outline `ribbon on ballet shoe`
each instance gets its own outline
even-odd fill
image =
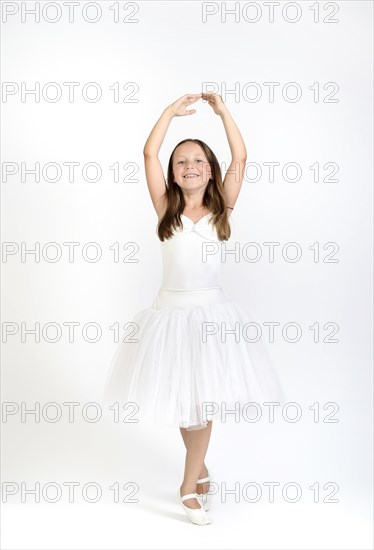
[[[187,516],[192,523],[199,525],[206,525],[212,523],[212,519],[207,513],[200,501],[198,493],[193,493],[187,494],[183,496],[180,496],[180,490],[178,490],[179,497],[181,505],[185,512],[186,512]],[[196,498],[201,508],[196,509],[190,508],[183,504],[184,501],[191,498]]]
[[[213,499],[213,496],[211,492],[211,486],[212,482],[210,474],[208,477],[198,479],[196,484],[200,484],[209,482],[209,488],[207,492],[208,493],[198,493],[199,496],[202,504],[206,512],[207,511],[211,508],[211,507]]]

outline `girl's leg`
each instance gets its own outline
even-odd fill
[[[204,461],[208,447],[212,428],[212,421],[208,421],[206,428],[190,431],[184,439],[187,449],[185,463],[185,469],[183,482],[180,488],[180,492],[181,496],[190,493],[196,493],[196,483],[204,467]],[[201,507],[197,500],[192,498],[184,501],[184,504],[188,507],[196,509]]]
[[[189,435],[191,432],[189,431],[185,428],[180,428],[180,430],[186,449],[188,448],[187,443]],[[205,462],[203,462],[203,466],[202,468],[198,479],[202,478],[207,477],[208,473],[208,470],[205,464]]]

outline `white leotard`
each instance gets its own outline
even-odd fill
[[[218,238],[216,229],[210,221],[212,213],[210,212],[195,223],[185,215],[181,215],[183,227],[173,230],[174,234],[171,238],[160,241],[163,271],[161,287],[153,306],[157,308],[168,307],[184,307],[223,301],[225,297],[221,285],[221,254],[222,242]]]

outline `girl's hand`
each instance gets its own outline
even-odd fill
[[[203,94],[199,93],[197,94],[193,94],[185,95],[180,98],[170,105],[168,108],[174,116],[181,116],[190,115],[196,113],[196,110],[193,109],[189,110],[186,109],[187,106],[195,102],[201,98]]]
[[[221,115],[227,109],[226,106],[223,101],[221,96],[215,93],[202,93],[202,99],[208,101],[209,104],[217,115]]]

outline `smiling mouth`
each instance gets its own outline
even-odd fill
[[[196,174],[195,174],[187,174],[182,177],[187,178],[195,178],[200,176]]]

